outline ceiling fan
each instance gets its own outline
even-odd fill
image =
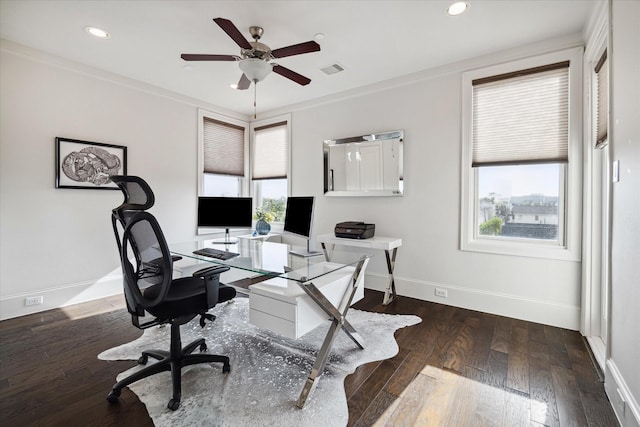
[[[206,54],[182,54],[181,58],[186,61],[238,61],[240,69],[243,73],[237,85],[237,89],[242,90],[248,89],[252,82],[257,83],[262,80],[272,71],[303,86],[311,83],[310,79],[278,64],[271,62],[272,60],[290,56],[320,51],[320,45],[314,41],[310,41],[272,50],[269,46],[259,42],[263,34],[263,28],[256,26],[252,26],[248,29],[254,41],[250,43],[230,20],[222,18],[215,18],[214,22],[241,48],[240,56],[234,55]]]

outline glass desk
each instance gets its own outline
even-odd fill
[[[249,283],[254,284],[274,278],[285,279],[294,283],[326,314],[331,323],[315,361],[296,404],[299,408],[303,407],[314,389],[328,359],[333,342],[338,332],[342,329],[360,349],[364,348],[362,339],[350,323],[345,318],[356,292],[359,279],[371,257],[351,252],[335,253],[334,258],[339,262],[327,262],[323,256],[305,257],[290,254],[291,246],[279,243],[247,239],[239,239],[237,243],[227,245],[213,244],[211,240],[194,241],[169,245],[172,254],[204,262],[228,266],[233,269],[245,271],[251,275]],[[330,301],[315,283],[320,283],[341,270],[350,276],[348,285],[336,303]],[[212,248],[236,253],[240,256],[224,260],[196,254],[192,252],[205,248]],[[229,282],[227,285],[245,287],[241,283]]]
[[[320,251],[319,256],[305,257],[294,255],[289,253],[293,247],[286,244],[247,239],[239,239],[237,243],[231,244],[213,244],[211,240],[198,241],[170,244],[170,250],[173,254],[198,260],[223,265],[253,273],[259,276],[272,277],[280,277],[302,283],[308,282],[322,276],[349,266],[355,266],[364,259],[369,258],[361,254],[346,252],[342,253],[338,263],[327,262]],[[192,253],[197,249],[211,248],[240,254],[239,256],[225,260],[217,259]]]

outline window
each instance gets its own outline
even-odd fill
[[[580,195],[581,65],[581,49],[572,49],[463,73],[463,133],[461,249],[516,255],[570,259],[579,258],[580,214]]]
[[[272,215],[274,221],[283,222],[286,202],[289,191],[290,114],[267,120],[251,123],[245,122],[199,109],[199,153],[198,158],[200,175],[198,193],[202,196],[253,197],[254,210],[260,208]]]
[[[479,167],[477,171],[478,191],[478,232],[481,237],[498,236],[504,238],[536,239],[558,243],[562,240],[561,223],[562,189],[564,185],[564,164],[527,164],[525,165]]]
[[[200,110],[199,115],[199,170],[201,174],[199,182],[199,196],[215,196],[238,197],[249,194],[245,182],[248,159],[248,124],[243,122]]]
[[[252,171],[251,175],[253,187],[254,205],[271,215],[274,222],[283,222],[288,191],[290,132],[290,116],[284,116],[267,121],[252,123]]]

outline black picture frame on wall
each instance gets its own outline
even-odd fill
[[[118,190],[117,186],[110,180],[110,175],[127,175],[127,146],[121,146],[59,137],[55,138],[56,161],[56,171],[55,188],[89,189],[101,189]]]

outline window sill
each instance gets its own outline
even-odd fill
[[[471,241],[462,242],[460,249],[464,251],[478,252],[502,255],[549,259],[578,262],[581,260],[579,250],[571,250],[571,248],[550,243],[534,243],[519,241],[508,241],[485,239],[476,239]]]

